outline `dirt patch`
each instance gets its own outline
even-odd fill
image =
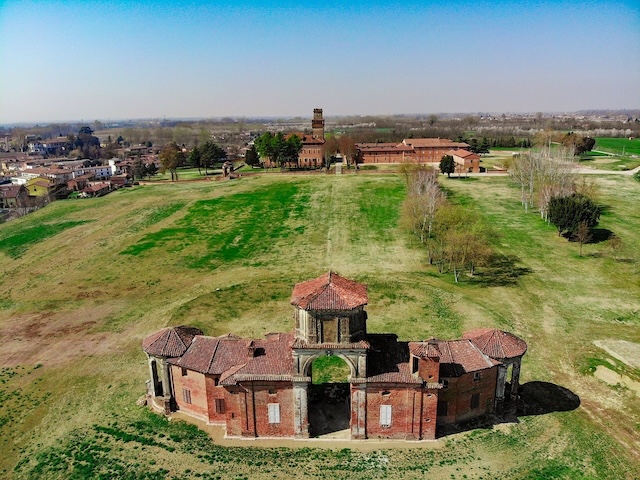
[[[592,343],[598,347],[606,351],[608,354],[633,368],[640,368],[640,344],[624,340],[607,339],[603,340],[597,340]]]
[[[104,353],[115,348],[115,337],[108,333],[91,333],[92,328],[108,313],[110,307],[100,306],[90,309],[85,309],[81,312],[46,312],[35,314],[22,314],[14,316],[4,322],[0,328],[0,356],[3,360],[3,366],[25,365],[41,363],[47,365],[59,365],[76,358],[87,355]]]
[[[635,381],[624,375],[621,375],[613,371],[602,365],[598,365],[594,374],[595,376],[606,383],[610,385],[621,385],[628,388],[629,390],[633,391],[636,395],[640,396],[640,382]]]

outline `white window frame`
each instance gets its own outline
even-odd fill
[[[280,404],[278,403],[269,403],[268,406],[268,422],[271,424],[279,424],[280,422]]]
[[[183,401],[187,404],[192,404],[191,391],[190,389],[183,388]]]
[[[390,427],[392,423],[392,405],[380,405],[380,425],[383,427]]]

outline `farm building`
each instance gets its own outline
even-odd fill
[[[449,150],[457,150],[469,147],[467,143],[455,142],[447,139],[433,138],[416,138],[414,139],[405,139],[400,143],[362,143],[356,144],[357,154],[357,161],[364,164],[375,163],[393,163],[414,162],[424,164],[438,165],[443,155],[449,154]]]
[[[439,428],[460,424],[494,413],[500,413],[516,400],[521,360],[528,347],[524,341],[507,332],[488,329],[469,332],[462,339],[446,340],[433,338],[414,342],[399,341],[394,334],[372,334],[367,332],[367,286],[329,272],[317,278],[296,284],[291,297],[295,323],[293,332],[267,334],[264,339],[245,339],[230,335],[209,338],[196,328],[183,326],[162,329],[143,340],[143,349],[147,355],[151,378],[147,383],[147,400],[154,408],[167,414],[176,410],[211,424],[225,425],[228,437],[282,437],[305,438],[342,430],[347,431],[352,439],[382,438],[416,440],[435,439]],[[348,366],[349,374],[345,382],[319,384],[313,381],[316,361],[327,356],[338,357]]]

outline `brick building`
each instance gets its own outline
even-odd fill
[[[424,164],[438,164],[444,155],[449,154],[449,151],[467,148],[469,144],[438,138],[420,138],[416,139],[405,139],[400,143],[362,143],[356,144],[358,163],[393,163],[414,162]]]
[[[463,149],[459,149],[457,150],[451,150],[445,153],[446,155],[450,155],[454,158],[456,172],[463,173],[480,173],[480,156],[476,154]]]
[[[302,140],[302,149],[299,154],[297,166],[305,168],[315,168],[324,166],[324,156],[325,134],[324,130],[325,122],[323,116],[323,110],[319,108],[315,108],[313,112],[312,127],[312,133],[295,132],[287,134],[286,139],[295,134]],[[271,168],[277,166],[268,158],[263,161],[266,167]]]
[[[367,332],[367,287],[329,271],[320,277],[294,285],[291,301],[295,311],[293,332],[267,334],[264,339],[245,339],[230,335],[209,338],[196,328],[182,326],[163,329],[143,339],[143,349],[147,354],[151,379],[147,383],[148,402],[157,409],[167,413],[178,410],[208,423],[224,425],[228,437],[286,437],[305,438],[348,427],[351,439],[384,438],[419,440],[436,438],[437,428],[466,422],[493,413],[501,413],[517,396],[521,358],[528,349],[524,341],[507,332],[487,329],[468,332],[463,339],[402,342],[393,334],[371,334]],[[314,360],[328,355],[341,358],[349,368],[348,384],[331,384],[336,396],[327,399],[312,381]]]

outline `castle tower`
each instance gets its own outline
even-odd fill
[[[323,110],[320,108],[315,108],[313,112],[312,129],[313,135],[318,138],[324,140],[324,127]]]

